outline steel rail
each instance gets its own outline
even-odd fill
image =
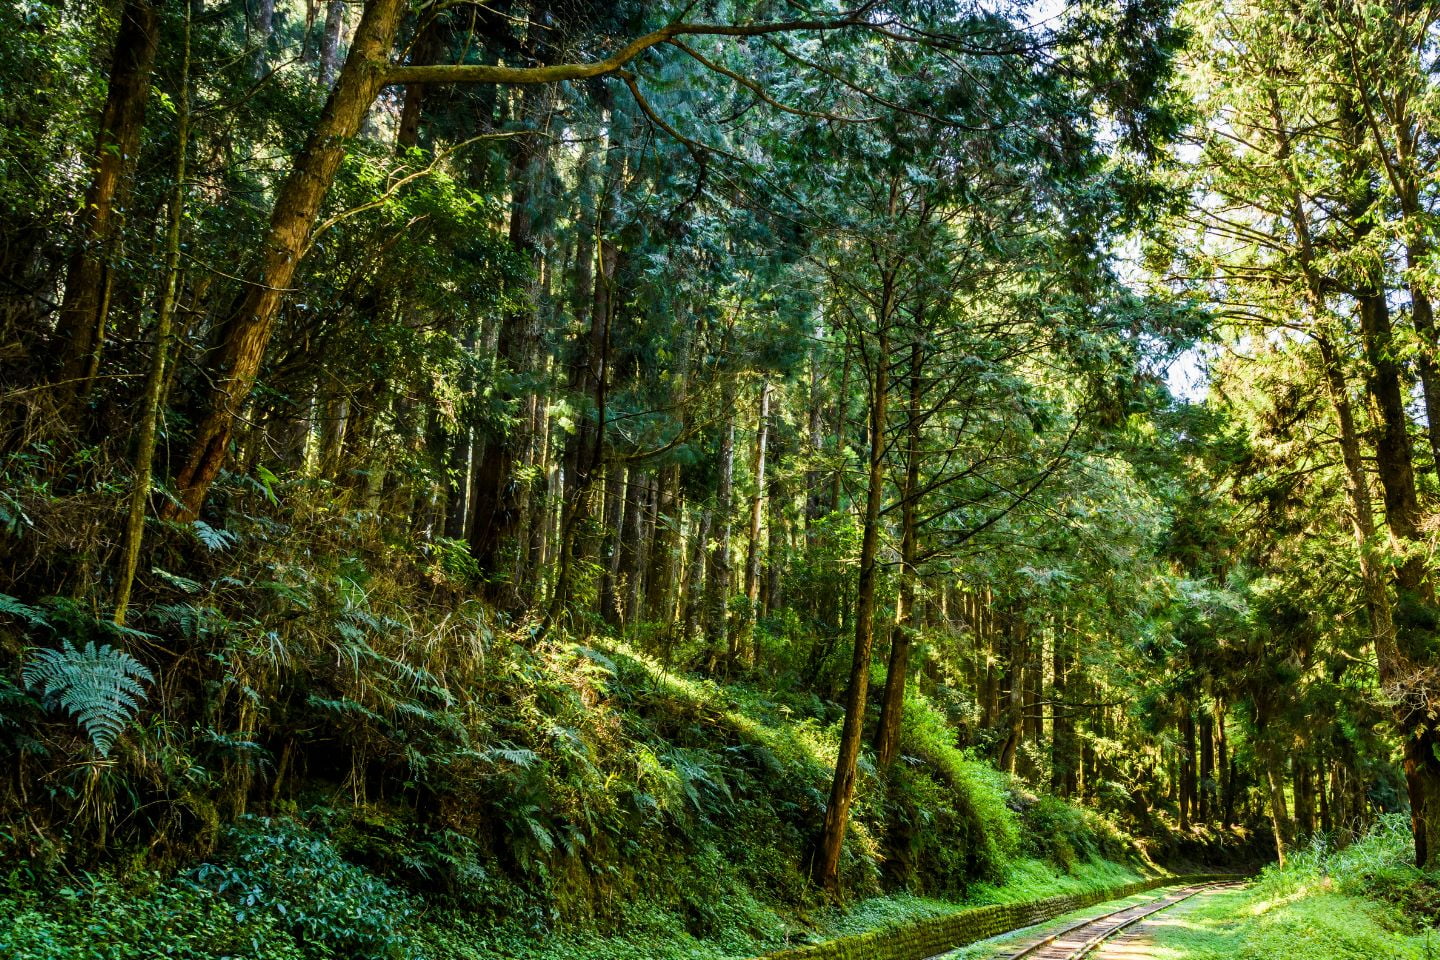
[[[1081,960],[1107,940],[1133,925],[1196,895],[1211,887],[1230,884],[1235,881],[1213,881],[1184,888],[1174,894],[1163,896],[1156,901],[1151,901],[1152,907],[1113,926],[1102,927],[1098,933],[1068,955],[1066,960]],[[1080,921],[1052,934],[1016,953],[1007,955],[1003,960],[1023,960],[1054,944],[1057,940],[1088,927],[1100,925],[1122,914],[1150,905],[1143,903],[1121,908],[1099,916]]]

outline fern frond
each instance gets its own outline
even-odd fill
[[[67,638],[61,649],[40,649],[23,669],[21,679],[28,688],[39,693],[49,706],[63,709],[76,720],[99,754],[106,757],[123,729],[134,717],[147,695],[141,681],[153,682],[152,672],[128,653],[105,644],[97,646],[92,640],[79,650]]]
[[[240,539],[238,535],[230,531],[215,528],[200,520],[195,520],[192,524],[192,529],[197,539],[210,551],[220,551],[235,545]]]
[[[22,619],[35,626],[43,626],[48,622],[38,609],[22,602],[16,598],[6,594],[0,593],[0,614],[14,616]]]

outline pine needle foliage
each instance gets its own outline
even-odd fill
[[[61,649],[39,649],[22,672],[22,680],[28,688],[40,694],[51,708],[62,709],[75,718],[99,755],[106,758],[126,725],[132,720],[147,696],[141,681],[154,681],[151,671],[129,653],[111,646],[90,641],[81,649],[66,639]]]

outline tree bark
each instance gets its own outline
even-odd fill
[[[85,396],[97,371],[103,346],[111,283],[110,264],[124,222],[120,211],[140,146],[151,79],[159,45],[159,11],[153,0],[127,0],[122,9],[109,72],[106,99],[100,118],[91,168],[91,177],[79,219],[80,240],[67,266],[64,294],[56,322],[56,336],[61,348],[57,380],[58,396],[64,400]]]
[[[263,361],[278,311],[303,255],[321,205],[349,146],[383,83],[389,52],[407,5],[400,0],[371,0],[366,6],[348,55],[320,118],[276,197],[270,225],[261,246],[261,266],[215,337],[217,341],[206,359],[202,392],[193,419],[197,426],[176,481],[180,502],[165,511],[170,518],[188,520],[198,516],[206,494],[225,463],[238,414],[248,398]]]
[[[721,429],[719,457],[720,474],[716,499],[714,524],[718,530],[707,579],[706,632],[712,650],[711,665],[730,659],[733,652],[730,648],[728,613],[731,585],[731,538],[733,503],[735,386],[732,380],[727,380],[722,391],[723,423]]]
[[[1179,807],[1179,826],[1181,831],[1190,831],[1192,824],[1192,816],[1196,799],[1196,735],[1194,717],[1187,703],[1179,721],[1181,750],[1180,758]]]
[[[908,398],[906,410],[906,441],[904,478],[901,489],[901,577],[891,636],[891,648],[875,741],[876,764],[883,769],[891,764],[898,746],[903,719],[905,690],[912,642],[912,619],[917,587],[919,469],[923,390],[922,370],[924,358],[922,343],[918,337],[911,343]]]
[[[132,481],[122,553],[122,567],[118,581],[113,620],[119,627],[125,624],[133,586],[139,564],[153,471],[158,428],[163,405],[170,343],[181,272],[181,258],[189,140],[189,110],[191,8],[186,6],[179,90],[176,97],[176,161],[167,222],[164,271],[156,317],[153,352],[143,391],[135,458],[135,474]]]
[[[755,490],[751,498],[745,569],[746,620],[739,641],[738,660],[747,666],[754,665],[753,635],[760,597],[761,552],[760,545],[765,498],[767,442],[770,416],[771,384],[767,378],[762,382],[759,398],[753,472]]]
[[[1197,820],[1206,825],[1210,824],[1214,813],[1215,753],[1214,719],[1210,706],[1202,706],[1198,728],[1200,755],[1197,814]]]
[[[839,889],[839,863],[853,798],[866,703],[874,633],[875,600],[877,591],[881,507],[884,499],[884,438],[887,419],[889,345],[888,324],[894,284],[888,276],[881,306],[879,330],[874,335],[874,355],[870,359],[868,462],[866,495],[855,606],[855,628],[850,675],[845,698],[845,710],[834,777],[822,825],[814,868],[814,878],[823,888],[835,895]]]
[[[340,47],[344,31],[346,4],[345,0],[327,0],[319,62],[319,84],[327,89],[333,86],[340,63]],[[412,87],[423,89],[422,84],[412,84],[407,86],[407,91]],[[417,115],[414,119],[418,126],[418,103]]]

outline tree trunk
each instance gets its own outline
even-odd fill
[[[257,78],[265,76],[268,66],[270,42],[274,34],[275,0],[247,0],[246,7],[249,32],[248,43],[251,49],[251,72]]]
[[[345,0],[330,0],[326,5],[326,16],[323,31],[319,63],[319,84],[328,90],[334,83],[340,63],[340,48],[344,30],[346,6]],[[418,103],[415,121],[418,127]]]
[[[905,472],[901,492],[901,576],[891,636],[891,648],[875,741],[876,763],[882,768],[890,766],[897,748],[903,721],[904,700],[912,640],[911,623],[916,596],[918,547],[918,509],[923,391],[922,369],[924,358],[922,341],[917,337],[911,344],[906,424]]]
[[[1417,865],[1429,869],[1440,860],[1440,723],[1428,710],[1423,691],[1414,688],[1424,681],[1420,674],[1429,659],[1425,649],[1431,635],[1418,612],[1434,607],[1433,589],[1425,564],[1426,539],[1415,480],[1401,378],[1394,350],[1388,305],[1383,291],[1371,291],[1359,297],[1362,333],[1370,370],[1368,386],[1380,418],[1376,449],[1376,461],[1384,496],[1387,525],[1407,555],[1395,570],[1400,605],[1416,609],[1407,619],[1414,624],[1396,631],[1395,650],[1384,649],[1382,638],[1377,638],[1377,658],[1382,682],[1396,704],[1397,722],[1407,735],[1403,747],[1403,765],[1410,802]]]
[[[424,112],[424,104],[428,88],[426,84],[414,83],[405,85],[403,92],[403,103],[396,133],[397,152],[403,152],[418,145],[420,128]],[[413,64],[433,64],[443,51],[442,34],[439,20],[432,20],[415,43],[409,62]],[[333,6],[344,8],[344,0],[334,0]],[[327,38],[329,31],[329,17],[327,11]]]
[[[680,505],[679,490],[681,471],[679,463],[668,463],[658,472],[653,526],[654,532],[646,578],[645,616],[661,621],[664,633],[670,633],[673,627],[675,575],[681,549],[679,534],[680,518],[679,513]]]
[[[1051,757],[1051,789],[1056,795],[1069,798],[1075,795],[1077,776],[1073,718],[1067,703],[1069,692],[1069,676],[1072,669],[1072,641],[1062,619],[1054,638],[1052,652],[1053,669],[1052,692],[1053,710]]]
[[[620,540],[625,509],[624,467],[619,462],[609,462],[605,468],[604,507],[599,558],[602,565],[601,582],[599,592],[599,614],[604,622],[613,626],[618,625],[620,618],[620,596],[618,580],[620,564]]]
[[[1215,765],[1215,746],[1214,719],[1211,709],[1205,705],[1201,710],[1199,724],[1200,769],[1199,774],[1197,816],[1198,821],[1207,825],[1211,823],[1214,809]]]
[[[751,503],[745,570],[746,621],[738,643],[741,649],[736,651],[740,661],[749,666],[754,664],[753,634],[760,596],[761,553],[760,544],[765,498],[767,441],[770,415],[771,384],[768,379],[762,382],[759,397],[753,473],[755,488]]]
[[[97,370],[104,337],[111,283],[110,262],[120,236],[122,218],[118,212],[139,151],[151,79],[159,44],[159,13],[152,0],[127,0],[122,9],[109,72],[106,99],[100,118],[89,182],[79,220],[80,239],[67,267],[64,295],[56,321],[56,336],[61,349],[57,383],[60,398],[84,397]]]
[[[683,621],[682,640],[687,646],[693,642],[701,624],[703,603],[707,589],[705,581],[707,548],[711,527],[711,511],[707,508],[701,508],[695,532],[695,538],[684,586]]]
[[[617,583],[619,624],[623,629],[633,627],[639,593],[639,582],[644,565],[644,516],[648,499],[650,477],[639,468],[632,465],[627,472],[625,503],[621,529]]]
[[[261,244],[261,266],[216,336],[216,344],[208,354],[200,382],[204,385],[193,420],[197,425],[176,482],[181,504],[167,509],[167,517],[189,520],[197,517],[209,488],[225,464],[237,416],[249,396],[263,360],[279,308],[308,243],[319,210],[345,154],[382,85],[383,72],[400,22],[408,6],[400,0],[371,0],[366,6],[347,57],[321,116],[276,198],[270,225]]]
[[[1181,743],[1179,797],[1179,826],[1181,831],[1189,831],[1192,824],[1192,815],[1196,799],[1196,735],[1194,717],[1187,704],[1179,722]]]
[[[181,272],[181,260],[189,139],[189,112],[191,7],[186,9],[178,94],[176,98],[176,165],[167,221],[164,274],[161,283],[161,296],[156,315],[153,353],[143,392],[135,461],[122,554],[122,568],[118,582],[113,619],[117,625],[124,626],[140,556],[152,477],[159,422],[163,407],[169,350]]]
[[[1297,843],[1306,839],[1314,832],[1314,800],[1309,763],[1303,758],[1297,755],[1293,760],[1293,790],[1295,835]]]
[[[712,650],[711,667],[731,655],[728,626],[728,608],[731,586],[731,545],[735,426],[734,422],[735,386],[728,379],[722,393],[723,422],[720,441],[720,474],[715,506],[715,524],[718,529],[707,581],[706,626],[707,638]]]
[[[884,460],[887,417],[889,345],[887,324],[893,291],[888,277],[871,364],[869,411],[867,482],[855,607],[855,628],[851,670],[844,703],[845,709],[835,772],[822,826],[814,869],[815,880],[834,895],[839,891],[839,863],[852,802],[865,713],[874,634],[875,603],[878,584],[881,510],[884,497]]]
[[[820,350],[812,350],[810,361],[809,403],[808,418],[808,438],[810,465],[806,474],[806,496],[805,529],[807,546],[813,550],[819,543],[818,521],[824,514],[826,506],[823,492],[820,462],[824,452],[823,414],[824,410],[821,375]],[[818,343],[820,331],[815,335]]]

